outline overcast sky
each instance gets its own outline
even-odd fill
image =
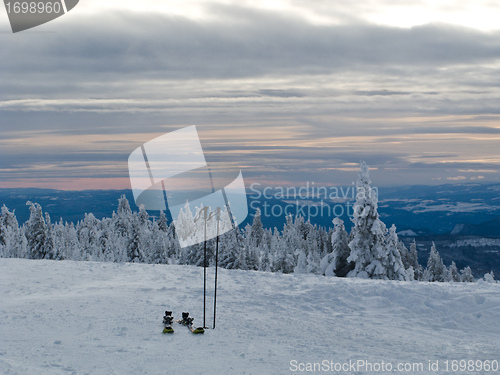
[[[255,1],[116,1],[82,0],[71,12],[47,24],[12,35],[5,10],[0,11],[0,187],[47,187],[64,189],[129,188],[127,156],[145,142],[164,133],[193,124],[197,125],[207,160],[213,165],[242,170],[247,185],[253,182],[276,186],[303,185],[308,181],[326,185],[350,185],[356,178],[357,163],[363,158],[372,168],[372,181],[378,185],[432,184],[500,181],[500,4],[496,1],[403,1],[369,0],[352,2],[319,0]]]

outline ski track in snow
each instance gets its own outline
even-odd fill
[[[197,326],[203,324],[203,268],[190,266],[101,263],[65,261],[36,261],[17,259],[0,259],[0,373],[5,375],[26,374],[291,374],[290,361],[307,362],[331,361],[340,363],[359,360],[396,363],[411,362],[428,364],[429,360],[500,360],[500,284],[478,283],[429,283],[330,278],[313,275],[291,275],[235,270],[220,270],[217,306],[217,328],[202,335],[193,335],[185,327],[174,324],[175,334],[162,335],[162,317],[165,310],[173,310],[175,319],[181,318],[181,311],[189,311]],[[207,327],[212,325],[213,303],[211,296],[207,301]],[[213,295],[213,268],[208,268],[209,296]],[[443,369],[432,374],[450,374]]]

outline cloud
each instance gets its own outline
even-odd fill
[[[497,88],[500,83],[500,69],[493,64],[500,56],[500,34],[442,25],[428,25],[405,29],[352,22],[338,25],[319,25],[310,23],[290,12],[281,13],[232,5],[218,5],[210,8],[212,17],[200,20],[162,14],[124,12],[90,16],[85,14],[51,26],[57,32],[50,34],[26,34],[4,40],[4,59],[0,73],[3,89],[0,93],[0,111],[19,111],[139,113],[168,112],[170,117],[185,118],[185,112],[203,112],[207,117],[240,108],[245,112],[280,111],[304,116],[328,114],[350,115],[355,112],[372,117],[377,113],[391,114],[395,112],[500,114]]]
[[[381,90],[367,90],[355,91],[356,96],[357,95],[366,96],[379,96],[398,95],[409,95],[412,93],[408,91],[395,91],[384,89]],[[437,93],[433,93],[431,94],[435,94]]]
[[[445,23],[479,29],[485,31],[498,30],[498,19],[500,15],[500,11],[495,1],[479,0],[472,2],[456,2],[450,3],[438,1],[432,2],[421,0],[395,2],[390,0],[386,0],[346,2],[333,2],[329,0],[315,0],[312,7],[310,1],[304,0],[291,0],[291,4],[295,5],[301,10],[308,10],[321,19],[328,19],[338,23],[347,22],[353,19],[366,22],[408,28],[424,24],[435,23]]]
[[[497,169],[492,143],[498,138],[500,68],[495,63],[500,56],[500,32],[485,33],[470,29],[441,25],[426,25],[405,29],[371,24],[354,18],[338,23],[316,22],[293,11],[283,13],[232,5],[220,5],[207,8],[208,16],[200,19],[151,13],[116,12],[76,15],[45,27],[55,33],[29,33],[3,39],[0,105],[3,156],[0,175],[4,179],[49,175],[54,177],[83,176],[126,176],[127,153],[146,141],[176,128],[194,124],[198,125],[207,157],[216,162],[229,161],[255,178],[289,180],[328,178],[324,171],[337,169],[335,177],[354,178],[343,169],[365,158],[386,181],[426,181],[432,178],[457,176],[456,168]],[[476,151],[466,145],[471,136],[478,137]],[[406,173],[406,177],[391,177],[390,170]],[[450,161],[445,172],[439,159]],[[78,144],[65,144],[70,137]],[[471,164],[462,160],[479,160]]]
[[[385,70],[392,66],[416,67],[420,68],[478,63],[500,57],[499,33],[483,33],[469,29],[440,25],[428,25],[405,29],[364,24],[318,26],[288,15],[238,6],[220,5],[211,8],[215,19],[211,21],[196,21],[185,18],[145,13],[124,12],[120,13],[77,17],[58,25],[58,32],[49,36],[43,34],[4,41],[4,49],[11,53],[2,72],[19,73],[23,72],[52,73],[57,72],[66,80],[65,73],[74,73],[73,80],[77,81],[89,74],[104,75],[108,80],[137,73],[145,78],[238,78],[276,74],[316,74],[349,70]]]
[[[258,93],[264,96],[281,97],[285,98],[296,97],[304,97],[305,95],[297,91],[290,90],[274,89],[262,89],[258,91]]]

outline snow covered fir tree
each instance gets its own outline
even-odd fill
[[[350,277],[407,281],[448,282],[471,282],[475,280],[470,267],[459,270],[453,261],[447,268],[433,243],[425,269],[418,261],[417,245],[414,241],[408,250],[398,236],[394,224],[388,229],[378,214],[378,197],[371,185],[368,164],[361,162],[356,189],[356,201],[353,207],[352,228],[349,234],[341,218],[333,218],[333,228],[325,228],[313,225],[301,216],[287,216],[283,228],[266,229],[263,225],[259,208],[254,214],[252,225],[228,231],[219,238],[219,266],[224,268],[286,273],[309,273],[330,277]],[[44,212],[38,203],[27,202],[31,216],[23,225],[19,224],[14,212],[3,205],[0,216],[0,257],[40,259],[117,262],[135,262],[161,264],[203,265],[203,243],[185,247],[180,246],[178,237],[186,234],[175,232],[175,222],[168,223],[166,216],[162,211],[158,218],[152,218],[142,206],[134,213],[127,199],[123,196],[118,199],[117,211],[109,218],[98,219],[90,212],[77,224],[60,221],[53,223],[48,213]],[[187,204],[177,219],[191,222],[195,215]],[[209,265],[214,263],[215,239],[207,241],[208,259]],[[495,282],[493,272],[485,274],[484,281]]]
[[[351,240],[349,243],[350,254],[347,261],[354,265],[353,270],[349,272],[347,276],[354,277],[400,280],[409,280],[408,273],[403,266],[399,249],[397,237],[394,226],[389,233],[384,223],[380,220],[377,209],[377,205],[378,199],[375,192],[371,187],[371,182],[369,178],[369,170],[368,166],[365,162],[361,162],[359,177],[357,184],[357,191],[356,202],[353,208],[353,219],[354,226],[351,233]]]

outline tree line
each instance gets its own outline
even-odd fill
[[[406,281],[453,282],[470,282],[475,281],[469,266],[459,271],[454,261],[449,267],[445,266],[434,244],[431,249],[426,268],[419,264],[416,242],[412,243],[409,250],[399,239],[394,224],[389,228],[380,220],[377,209],[377,198],[370,186],[368,166],[362,161],[357,184],[356,202],[354,206],[353,226],[349,234],[346,230],[343,221],[338,218],[333,219],[334,227],[328,229],[312,224],[301,216],[288,216],[282,230],[263,228],[259,209],[255,214],[252,223],[243,228],[236,228],[220,236],[218,265],[223,268],[288,273],[312,273],[325,276],[352,277]],[[165,213],[161,212],[159,217],[151,217],[142,205],[137,212],[133,212],[127,199],[123,196],[118,199],[118,206],[111,218],[98,219],[91,213],[85,214],[85,218],[75,224],[61,221],[52,223],[49,214],[37,203],[27,202],[30,212],[30,218],[20,226],[14,213],[3,205],[0,216],[0,257],[15,257],[19,258],[119,262],[135,262],[161,264],[203,265],[204,244],[200,243],[184,248],[180,247],[175,228],[175,222],[168,223]],[[213,264],[215,256],[215,239],[207,241],[208,264]],[[192,216],[188,205],[179,217]],[[495,276],[491,273],[484,278],[488,281],[493,281]]]

